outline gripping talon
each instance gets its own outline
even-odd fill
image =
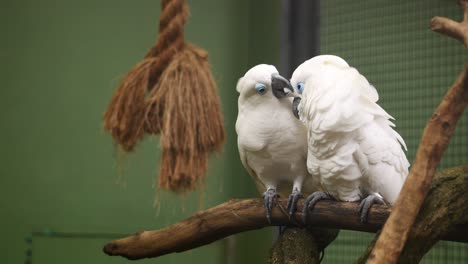
[[[321,200],[327,200],[334,199],[327,193],[318,191],[313,193],[307,197],[304,203],[303,214],[303,222],[306,223],[307,216],[309,211],[313,210],[314,207],[317,202]]]
[[[294,189],[292,193],[290,194],[287,205],[288,213],[290,218],[296,212],[297,208],[297,203],[299,199],[303,197],[301,193],[300,193],[298,189]]]
[[[383,199],[380,195],[376,194],[371,194],[361,201],[360,205],[360,209],[359,211],[360,215],[360,219],[361,223],[366,223],[368,219],[368,214],[370,207],[374,204],[385,204],[384,200]]]
[[[279,197],[278,196],[275,189],[269,188],[263,195],[264,200],[264,204],[266,211],[266,216],[269,223],[271,224],[271,218],[272,210],[275,198]]]

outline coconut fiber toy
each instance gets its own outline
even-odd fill
[[[146,55],[144,59],[129,72],[115,92],[104,115],[104,127],[112,136],[115,142],[126,152],[132,151],[137,143],[147,134],[161,134],[162,158],[159,179],[159,187],[177,192],[189,191],[193,190],[204,176],[207,169],[208,159],[211,152],[221,150],[225,137],[219,99],[216,88],[216,84],[210,71],[207,52],[195,46],[185,42],[183,28],[189,14],[189,9],[184,0],[162,0],[162,10],[159,27],[159,35],[155,44]]]

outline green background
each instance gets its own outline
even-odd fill
[[[126,259],[105,256],[101,251],[102,245],[112,238],[101,235],[96,238],[66,238],[55,236],[53,232],[124,234],[163,227],[192,215],[196,211],[216,205],[228,199],[259,196],[238,158],[234,126],[237,113],[236,81],[251,66],[260,63],[279,64],[279,1],[218,0],[188,1],[192,15],[186,28],[187,39],[208,51],[218,85],[225,119],[227,142],[222,153],[211,158],[205,191],[180,197],[153,189],[159,161],[158,137],[150,137],[140,144],[135,153],[125,156],[121,167],[110,136],[102,131],[101,120],[102,114],[122,76],[139,61],[156,39],[160,1],[87,0],[77,1],[65,0],[59,1],[3,0],[0,15],[1,38],[0,67],[2,86],[0,90],[0,220],[2,231],[0,242],[0,263],[25,263],[27,250],[32,248],[32,263],[128,263]],[[424,124],[463,64],[465,53],[461,44],[430,32],[428,23],[433,14],[461,18],[454,1],[347,1],[322,1],[321,52],[338,54],[360,70],[379,91],[381,105],[396,118],[397,129],[408,143],[408,158],[412,161]],[[137,263],[264,263],[272,238],[272,228],[236,235],[204,247]],[[342,232],[339,238],[326,252],[325,263],[348,263],[361,253],[371,235],[355,232]],[[465,113],[459,124],[454,138],[441,165],[447,167],[467,162],[468,121]],[[467,259],[467,245],[442,242],[426,258],[426,262],[453,263]],[[24,240],[34,231],[53,236],[32,236],[32,247]]]
[[[2,86],[0,91],[1,149],[0,209],[2,233],[0,243],[0,263],[24,263],[28,246],[24,239],[33,231],[52,230],[57,232],[126,233],[160,228],[188,217],[200,209],[211,207],[229,199],[258,196],[238,157],[234,126],[237,113],[237,94],[235,87],[237,80],[249,67],[262,62],[276,63],[278,51],[277,5],[270,5],[265,1],[202,1],[188,1],[192,15],[186,28],[187,40],[208,50],[222,101],[227,133],[227,142],[224,151],[211,159],[204,196],[195,193],[180,197],[164,192],[159,192],[159,206],[153,206],[156,191],[151,188],[158,170],[159,158],[158,137],[150,137],[140,144],[135,153],[127,155],[121,167],[111,139],[102,129],[101,118],[114,90],[125,73],[140,60],[155,41],[160,10],[160,1],[87,0],[77,1],[2,1],[0,20],[2,28],[1,55]],[[225,263],[226,256],[231,256],[233,263],[265,259],[271,242],[271,229],[244,234],[181,254],[173,254],[141,263]],[[88,239],[33,236],[32,263],[126,263],[126,259],[105,256],[100,249],[109,238]],[[269,14],[259,18],[253,10],[260,10]],[[229,247],[229,254],[222,254]],[[270,30],[263,31],[271,24]]]

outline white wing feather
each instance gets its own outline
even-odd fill
[[[314,71],[305,81],[305,88],[299,108],[299,116],[308,128],[309,147],[308,166],[309,172],[314,175],[320,174],[326,189],[332,189],[341,200],[358,200],[357,193],[351,190],[357,186],[373,192],[385,193],[384,198],[391,202],[395,199],[408,172],[409,163],[406,158],[400,144],[406,149],[406,146],[401,136],[391,128],[395,125],[390,121],[392,117],[376,103],[379,98],[376,90],[356,69],[328,62],[316,66]],[[356,174],[357,168],[360,173]]]
[[[260,193],[264,192],[266,190],[265,186],[260,180],[255,172],[250,166],[246,158],[246,154],[243,148],[239,145],[238,146],[239,152],[241,161],[244,167],[247,171],[248,173],[254,181],[257,189]]]

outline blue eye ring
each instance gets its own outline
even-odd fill
[[[300,95],[301,94],[302,94],[304,90],[304,86],[305,86],[303,82],[301,82],[297,84],[297,89]]]
[[[255,89],[257,93],[262,95],[266,93],[267,89],[266,90],[266,85],[265,85],[261,83],[257,83],[256,85],[255,83]]]

